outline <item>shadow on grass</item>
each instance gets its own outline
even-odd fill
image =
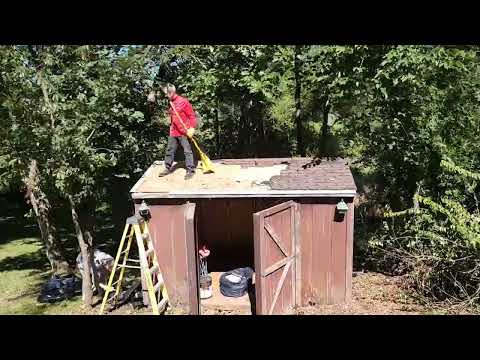
[[[37,304],[37,297],[40,293],[42,286],[51,276],[49,263],[40,239],[40,232],[35,219],[23,217],[29,208],[25,206],[12,209],[0,208],[0,252],[3,245],[13,242],[4,253],[0,262],[0,276],[4,275],[7,281],[13,281],[12,288],[15,292],[7,301],[4,311],[9,313],[34,314],[41,314],[63,308],[71,305],[69,300],[51,304]],[[113,192],[111,198],[106,205],[96,211],[96,224],[94,232],[95,247],[111,255],[115,256],[125,224],[125,219],[131,215],[131,202],[128,196],[119,196],[118,194],[127,194],[130,186],[126,186],[126,190]],[[76,259],[79,253],[79,248],[72,222],[70,213],[59,206],[54,214],[55,222],[57,226],[57,235],[64,247],[66,258],[71,265],[75,265]],[[23,251],[22,245],[35,245],[29,246]],[[16,271],[23,271],[17,277]],[[17,251],[17,241],[19,246]]]
[[[6,300],[11,301],[15,301],[20,300],[24,298],[32,297],[36,298],[40,293],[42,284],[48,280],[50,276],[50,272],[43,272],[39,270],[34,270],[28,273],[27,277],[31,279],[27,288],[23,290],[21,294],[17,296],[11,297]]]
[[[47,271],[51,268],[42,248],[37,251],[28,253],[12,257],[7,257],[0,261],[0,272],[7,271],[17,270],[34,269],[42,272]]]
[[[8,242],[14,240],[21,238],[38,237],[39,235],[39,230],[37,225],[24,220],[25,219],[9,218],[0,218],[0,245]]]

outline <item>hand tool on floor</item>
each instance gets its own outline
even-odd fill
[[[212,288],[212,277],[208,275],[207,262],[207,257],[209,256],[210,252],[205,245],[199,250],[200,262],[200,274],[199,278],[200,294],[200,299],[207,299],[213,296]]]
[[[201,149],[192,134],[191,136],[189,136],[190,139],[194,145],[200,157],[202,168],[203,173],[213,173],[214,171],[213,163],[211,161],[208,157]],[[190,134],[189,130],[181,118],[176,109],[172,101],[170,101],[170,105],[174,111],[176,115],[187,132],[187,134]]]
[[[206,258],[209,256],[210,252],[211,251],[207,249],[205,245],[199,250],[200,260],[200,276],[206,276],[208,275],[207,262]]]

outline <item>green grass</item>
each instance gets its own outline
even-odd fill
[[[25,237],[23,238],[13,239],[0,244],[0,290],[0,314],[24,314],[28,315],[45,314],[70,314],[81,313],[83,308],[80,296],[70,300],[52,304],[41,304],[37,302],[37,298],[40,292],[42,284],[50,277],[49,265],[43,250],[39,239],[34,237]]]

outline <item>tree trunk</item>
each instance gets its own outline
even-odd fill
[[[333,156],[332,151],[330,148],[330,144],[331,140],[329,136],[330,132],[328,121],[328,119],[330,108],[328,104],[328,97],[325,97],[323,102],[322,115],[322,126],[320,138],[319,151],[319,157],[324,157]]]
[[[330,109],[328,104],[327,106],[327,101],[325,101],[325,103],[323,107],[323,118],[322,129],[322,133],[321,135],[323,139],[326,139],[329,133],[329,128],[328,121],[329,111]]]
[[[246,156],[246,151],[248,147],[248,135],[249,137],[248,120],[249,120],[248,115],[247,104],[244,102],[249,100],[244,100],[240,105],[239,131],[238,132],[238,153],[242,156]]]
[[[217,157],[221,157],[221,138],[219,116],[219,101],[217,97],[216,101],[215,112],[215,127],[216,147]]]
[[[298,57],[301,53],[301,46],[296,45],[294,55],[295,56],[294,63],[295,90],[295,121],[296,127],[297,143],[296,150],[302,157],[306,156],[305,146],[304,142],[303,133],[303,128],[301,108],[301,63]]]
[[[71,207],[72,220],[74,225],[81,253],[82,259],[83,270],[82,277],[82,297],[85,304],[91,307],[93,302],[93,297],[92,282],[90,270],[92,268],[93,260],[93,247],[91,242],[92,240],[91,236],[84,236],[82,229],[80,218],[77,212],[75,204],[73,200],[72,196],[69,196],[69,200]]]
[[[51,268],[54,273],[71,273],[72,270],[66,259],[63,248],[56,236],[56,229],[51,214],[51,206],[46,195],[41,189],[39,185],[40,180],[39,173],[38,164],[36,160],[31,160],[29,167],[29,173],[28,178],[24,179],[24,183],[26,187],[26,196],[29,202],[32,207],[41,233],[41,237],[46,250],[46,254],[50,264]]]
[[[95,214],[96,202],[92,199],[84,202],[80,208],[78,209],[79,213],[79,220],[80,224],[85,240],[89,247],[90,253],[90,262],[91,266],[93,273],[93,282],[98,295],[103,295],[103,290],[100,286],[100,280],[99,275],[97,271],[93,271],[95,269],[94,246],[93,232],[94,230]]]
[[[267,144],[266,137],[264,118],[262,109],[257,107],[255,115],[258,117],[258,121],[259,141],[256,142],[258,143],[257,150],[257,154],[259,153],[260,158],[261,157],[265,157],[266,155]]]
[[[417,180],[415,192],[412,198],[413,202],[413,208],[415,212],[418,212],[420,210],[420,206],[417,196],[419,196],[423,185],[423,180],[419,180],[418,182]]]

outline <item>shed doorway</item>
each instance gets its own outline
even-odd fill
[[[230,314],[234,315],[267,314],[284,314],[293,313],[297,300],[300,295],[299,266],[299,206],[294,202],[281,199],[239,198],[221,199],[196,199],[195,204],[194,226],[196,254],[205,245],[210,251],[207,261],[208,270],[212,279],[212,297],[202,300],[198,291],[199,314],[207,315]],[[220,276],[227,271],[248,267],[255,271],[246,293],[241,297],[227,297],[220,292]],[[200,261],[198,255],[196,259],[197,289],[200,285]]]

